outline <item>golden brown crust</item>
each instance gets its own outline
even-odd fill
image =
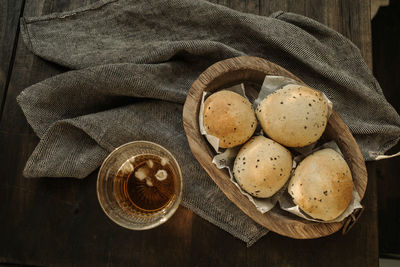
[[[245,143],[253,134],[257,126],[257,121],[250,102],[245,98],[238,94],[227,90],[223,90],[215,93],[208,97],[204,103],[203,122],[207,134],[209,134],[219,138],[219,146],[222,148],[230,148]]]
[[[266,198],[275,194],[288,180],[292,167],[292,157],[290,152],[285,148],[273,140],[260,136],[256,136],[249,140],[240,150],[235,160],[233,170],[234,176],[240,187],[253,196],[261,198]]]
[[[295,170],[294,174],[291,179],[288,188],[288,192],[293,198],[294,203],[298,205],[305,213],[314,218],[328,221],[336,218],[346,210],[352,198],[353,188],[353,182],[350,169],[341,155],[332,149],[328,148],[318,151],[305,158],[298,166]]]
[[[319,139],[323,133],[327,124],[328,114],[329,107],[321,92],[315,90],[308,87],[297,85],[288,85],[268,96],[261,102],[256,112],[257,117],[263,129],[269,137],[283,145],[290,147],[302,147],[313,143]]]

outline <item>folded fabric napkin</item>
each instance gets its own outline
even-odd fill
[[[230,202],[207,175],[191,154],[182,125],[182,108],[188,89],[199,74],[216,61],[232,57],[247,55],[262,57],[282,66],[296,75],[312,87],[322,91],[333,101],[335,110],[340,114],[355,136],[366,160],[373,160],[398,142],[400,135],[400,117],[385,99],[379,86],[361,56],[358,48],[340,34],[309,18],[291,13],[277,12],[268,17],[246,14],[204,1],[178,0],[159,1],[153,0],[104,0],[87,7],[64,13],[58,13],[40,17],[21,19],[21,33],[28,48],[35,54],[45,59],[67,67],[71,70],[31,86],[23,91],[17,99],[29,123],[41,140],[26,164],[24,175],[28,177],[71,177],[84,178],[98,168],[108,153],[123,143],[135,140],[148,140],[161,144],[174,154],[181,165],[184,177],[184,191],[183,204],[194,212],[251,245],[268,231],[254,222]]]

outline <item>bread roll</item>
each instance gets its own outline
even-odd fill
[[[346,210],[352,198],[353,186],[353,182],[351,172],[346,162],[340,154],[332,149],[328,148],[317,151],[305,158],[298,166],[295,170],[288,187],[288,192],[293,198],[294,203],[300,207],[302,211],[314,218],[326,221],[332,220],[336,218]]]
[[[212,135],[219,138],[219,147],[224,148],[230,148],[245,143],[253,134],[257,125],[257,121],[250,102],[245,98],[238,94],[227,90],[223,90],[215,93],[208,97],[204,103],[203,124],[208,135]]]
[[[273,140],[260,136],[256,136],[249,140],[240,150],[235,160],[233,170],[234,176],[239,185],[243,190],[256,197],[263,198],[271,197],[273,195],[288,181],[292,167],[292,157],[290,152],[285,148]]]
[[[272,139],[285,146],[292,147],[302,147],[311,144],[319,139],[323,133],[327,124],[328,114],[328,103],[323,97],[322,93],[308,87],[293,84],[286,86],[267,96],[259,105],[256,113],[262,127],[266,134]]]

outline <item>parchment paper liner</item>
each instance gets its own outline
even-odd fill
[[[201,134],[205,136],[208,141],[217,153],[214,157],[212,161],[219,169],[227,168],[231,181],[240,191],[244,195],[248,198],[250,202],[254,204],[258,211],[265,213],[272,209],[279,200],[280,208],[307,220],[328,223],[327,221],[316,220],[305,214],[301,211],[299,207],[294,204],[291,197],[287,192],[287,187],[290,177],[284,187],[270,198],[257,198],[252,196],[243,190],[237,183],[233,175],[233,165],[237,154],[240,149],[240,146],[228,149],[219,149],[219,138],[207,134],[203,124],[203,117],[204,103],[207,93],[203,92],[200,108],[199,117],[199,126]],[[298,84],[295,80],[281,76],[271,76],[267,75],[257,97],[252,105],[254,110],[265,97],[286,85],[291,84]],[[316,148],[316,142],[307,146],[299,148],[289,148],[301,154],[301,156],[294,157],[292,167],[292,173],[298,163],[307,155],[320,149],[327,147],[332,147],[341,154],[340,150],[336,144],[328,143]],[[329,222],[339,222],[352,213],[356,209],[362,207],[360,203],[360,197],[354,188],[352,201],[344,213],[334,220]],[[223,89],[235,92],[246,98],[244,83]],[[329,109],[328,112],[328,119],[332,112],[332,102],[323,94],[324,99],[327,101]],[[262,130],[258,123],[254,136],[263,135]]]

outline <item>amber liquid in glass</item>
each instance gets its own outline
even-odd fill
[[[176,195],[175,183],[177,178],[173,169],[166,159],[153,155],[140,155],[132,158],[125,162],[118,171],[114,184],[114,190],[117,200],[121,207],[136,212],[148,214],[154,213],[166,207],[173,200]]]

